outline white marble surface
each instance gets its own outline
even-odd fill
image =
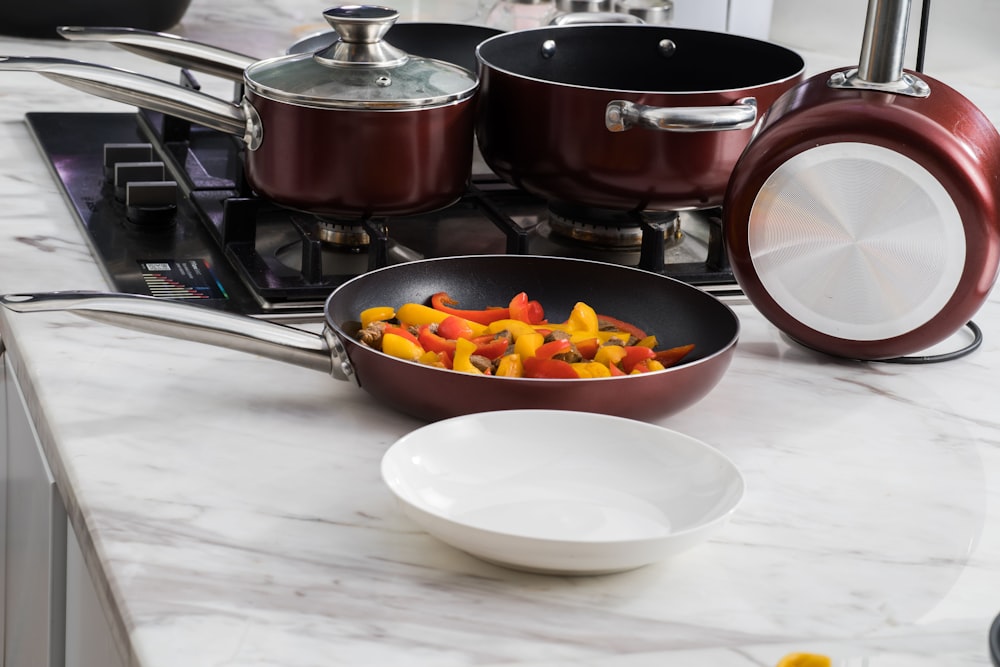
[[[743,667],[772,665],[788,651],[819,651],[832,656],[836,665],[967,667],[988,665],[986,631],[1000,607],[1000,375],[1000,301],[995,294],[975,318],[986,334],[982,349],[964,359],[931,367],[865,364],[830,359],[792,345],[747,304],[735,306],[744,327],[733,368],[707,399],[662,424],[710,442],[734,460],[748,478],[747,500],[721,536],[669,562],[609,577],[567,578],[520,574],[483,563],[433,540],[402,516],[379,479],[378,462],[390,443],[420,423],[380,407],[359,390],[318,373],[229,351],[117,329],[65,314],[3,315],[0,331],[24,388],[74,526],[130,664],[145,667],[364,665],[565,665]],[[3,73],[0,84],[0,292],[107,287],[21,120],[27,110],[122,110],[121,106],[78,93],[33,75]],[[301,2],[240,5],[219,0],[195,0],[179,32],[233,46],[242,39],[260,54],[304,31],[320,6]],[[169,69],[104,47],[0,37],[0,53],[68,55],[162,74]],[[949,80],[998,119],[1000,97],[983,80]],[[842,62],[833,50],[804,52],[813,71]],[[795,3],[776,3],[776,27]],[[842,39],[854,45],[861,38],[850,28]],[[775,36],[793,46],[798,32]]]

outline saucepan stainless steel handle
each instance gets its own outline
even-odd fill
[[[355,374],[342,343],[334,333],[325,328],[322,335],[276,323],[214,310],[191,304],[168,301],[148,296],[101,292],[75,292],[74,291],[1,295],[0,304],[9,310],[22,313],[56,311],[69,312],[105,323],[168,337],[237,350],[327,373],[340,380],[355,379]]]
[[[656,107],[639,104],[624,100],[616,100],[609,103],[606,108],[605,120],[607,129],[613,132],[622,132],[637,127],[675,132],[691,132],[740,130],[752,127],[757,119],[757,100],[752,97],[745,97],[737,100],[733,105],[713,107]]]
[[[0,70],[36,72],[60,83],[97,96],[176,116],[207,127],[242,138],[253,151],[262,142],[262,130],[259,117],[249,104],[236,105],[191,89],[125,70],[68,59],[40,57],[0,56]]]
[[[57,33],[68,40],[106,42],[123,49],[161,62],[210,74],[242,83],[244,70],[256,61],[249,56],[171,34],[124,27],[86,26],[62,26],[57,28]]]

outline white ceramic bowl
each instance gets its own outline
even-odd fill
[[[598,574],[629,570],[664,559],[702,542],[724,526],[744,495],[744,478],[730,460],[714,448],[691,437],[643,422],[593,413],[547,410],[512,410],[467,415],[433,423],[403,436],[382,457],[382,476],[408,516],[438,539],[489,562],[521,570],[565,574]]]

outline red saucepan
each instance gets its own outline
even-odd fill
[[[739,321],[731,309],[709,294],[677,280],[627,267],[581,260],[532,256],[500,255],[421,260],[388,267],[355,277],[332,292],[325,305],[326,328],[322,334],[152,297],[75,293],[2,296],[5,307],[17,311],[70,310],[96,319],[164,335],[235,348],[330,373],[340,379],[353,379],[379,403],[426,420],[499,409],[538,408],[581,410],[639,418],[668,416],[696,403],[714,388],[730,365],[739,331]],[[424,303],[438,291],[446,291],[466,309],[506,303],[522,290],[541,303],[550,321],[565,321],[576,302],[583,301],[601,313],[628,321],[657,337],[661,349],[693,343],[696,347],[681,364],[653,373],[596,379],[533,379],[484,376],[445,370],[389,356],[355,340],[360,313],[369,307]]]
[[[839,357],[874,360],[909,355],[941,342],[963,327],[982,305],[996,279],[1000,249],[1000,135],[992,122],[968,100],[938,80],[902,69],[909,0],[871,0],[859,69],[829,71],[810,79],[775,102],[734,170],[723,208],[726,240],[733,270],[746,295],[771,322],[802,344]]]
[[[596,207],[623,210],[679,210],[720,205],[732,168],[748,142],[758,113],[769,108],[773,101],[803,78],[804,62],[798,54],[778,45],[734,35],[639,24],[578,24],[508,32],[486,40],[478,47],[480,90],[476,127],[479,149],[490,168],[507,181],[550,200],[563,200]]]
[[[401,215],[437,209],[453,202],[465,191],[470,173],[477,80],[474,73],[443,61],[412,57],[381,39],[398,15],[394,9],[369,6],[346,6],[327,10],[324,14],[342,38],[327,49],[316,53],[282,56],[252,63],[243,73],[246,95],[239,106],[154,79],[110,68],[64,60],[37,58],[0,58],[0,69],[37,71],[57,81],[105,97],[173,115],[241,137],[246,144],[246,176],[256,193],[285,206],[323,215]]]

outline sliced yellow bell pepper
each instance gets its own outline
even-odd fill
[[[565,324],[568,331],[573,331],[598,332],[598,318],[594,309],[585,303],[581,302],[577,302]]]
[[[509,332],[515,341],[520,335],[536,333],[536,329],[543,325],[531,325],[519,320],[505,319],[501,319],[490,323],[487,327],[488,332],[495,334],[505,330]]]
[[[544,342],[544,336],[536,332],[528,334],[522,334],[515,340],[514,351],[519,356],[522,361],[527,358],[535,356],[536,351]]]
[[[397,310],[396,316],[401,322],[407,325],[419,326],[427,324],[435,324],[439,323],[451,315],[422,304],[412,303],[406,303]],[[487,326],[467,320],[465,320],[476,336],[487,332]]]
[[[418,361],[425,351],[418,345],[400,335],[389,333],[385,333],[382,338],[382,351],[392,356],[399,358],[414,361]]]
[[[388,306],[377,306],[365,310],[361,312],[360,317],[361,326],[364,328],[377,321],[386,321],[395,317],[395,309]]]
[[[484,374],[481,370],[471,363],[471,355],[475,353],[477,348],[476,344],[466,339],[462,338],[456,340],[456,348],[454,356],[452,370],[474,374]]]
[[[423,364],[440,368],[447,368],[442,359],[442,357],[439,353],[431,351],[427,351],[416,360]]]
[[[604,345],[599,348],[595,354],[594,361],[608,366],[619,363],[626,356],[626,351],[624,347],[616,345]]]
[[[643,338],[636,343],[636,347],[637,346],[647,347],[651,349],[656,348],[658,341],[654,335],[650,335]]]
[[[509,377],[523,377],[524,373],[523,366],[520,355],[513,353],[501,357],[496,372],[496,376]]]
[[[581,378],[589,378],[610,377],[611,373],[609,367],[599,362],[579,362],[571,364]]]

